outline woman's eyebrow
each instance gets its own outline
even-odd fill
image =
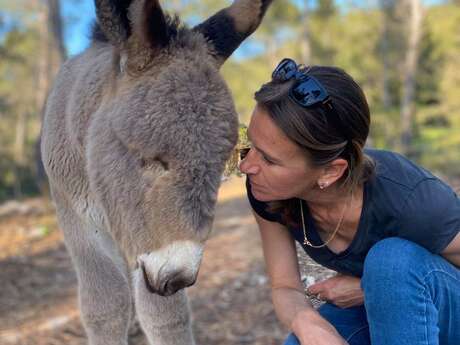
[[[281,164],[281,160],[278,159],[272,156],[261,149],[255,145],[251,138],[250,133],[248,128],[247,132],[247,136],[248,140],[251,144],[251,147],[253,147],[258,151],[260,152],[267,158],[271,161],[278,164]]]
[[[281,161],[278,159],[270,155],[261,149],[257,147],[255,148],[260,152],[267,158],[271,161],[278,164],[281,164]]]

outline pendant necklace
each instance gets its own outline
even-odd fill
[[[320,245],[316,245],[312,244],[310,240],[307,238],[305,220],[304,221],[303,204],[302,199],[299,199],[300,203],[301,214],[303,231],[304,239],[304,245],[307,245],[313,248],[321,248],[326,246],[330,243],[337,233],[343,221],[344,217],[344,216],[349,205],[349,204],[353,198],[353,194],[352,193],[350,200],[350,202],[346,204],[343,208],[341,216],[334,231],[327,241]]]

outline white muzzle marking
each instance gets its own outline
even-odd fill
[[[194,283],[198,272],[202,257],[203,251],[203,245],[190,241],[177,241],[151,253],[138,256],[138,263],[140,268],[143,272],[146,283],[150,291],[163,295],[170,295],[178,290]]]

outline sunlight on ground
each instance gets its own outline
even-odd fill
[[[49,211],[38,215],[10,217],[0,220],[0,260],[15,256],[28,255],[33,255],[50,249],[55,246],[56,242],[62,240],[62,235],[58,228],[54,211],[51,207]],[[218,203],[224,203],[231,200],[246,197],[245,182],[245,178],[241,177],[233,176],[221,184],[218,196]],[[36,202],[34,198],[30,202]],[[228,223],[232,219],[226,219]]]
[[[222,183],[218,195],[218,202],[222,202],[237,198],[245,197],[246,195],[245,181],[245,177],[232,176],[232,177]]]

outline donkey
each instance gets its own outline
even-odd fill
[[[136,315],[150,344],[194,344],[187,298],[183,289],[195,283],[202,256],[203,246],[210,233],[213,219],[217,193],[225,163],[237,141],[238,122],[231,95],[219,72],[220,67],[246,37],[256,30],[272,0],[238,0],[194,28],[187,28],[176,18],[165,14],[157,0],[96,0],[97,23],[94,28],[92,45],[83,53],[70,59],[62,66],[46,104],[41,136],[42,159],[47,173],[60,227],[77,273],[81,318],[91,345],[127,345],[129,325]]]

